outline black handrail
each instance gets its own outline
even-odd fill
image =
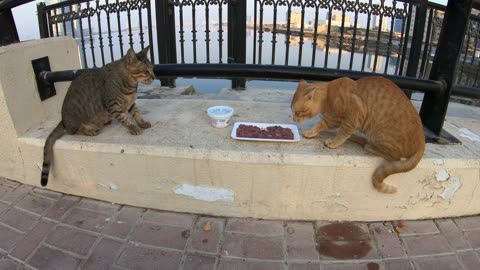
[[[342,77],[348,77],[356,80],[357,79],[368,76],[378,76],[378,74],[366,72],[343,70],[323,68],[319,68],[292,66],[281,67],[273,65],[235,64],[156,64],[154,67],[154,73],[158,78],[179,77],[217,78],[240,78],[270,80],[284,80],[297,81],[301,79],[316,81],[330,81]],[[401,89],[414,89],[419,92],[443,94],[446,86],[444,83],[437,81],[420,79],[391,75],[381,75],[396,83]],[[100,70],[98,69],[82,69],[80,70],[72,70],[52,72],[44,72],[40,74],[41,81],[47,83],[66,81],[70,81],[83,72],[90,70]]]

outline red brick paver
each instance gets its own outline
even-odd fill
[[[204,216],[147,209],[82,198],[0,179],[0,269],[77,270],[148,270],[152,269],[179,270],[382,270],[440,270],[445,269],[480,270],[480,216],[432,220],[360,223],[356,222],[299,221],[278,221]]]

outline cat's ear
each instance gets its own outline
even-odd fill
[[[299,85],[303,86],[308,84],[307,83],[304,79],[303,80],[302,78],[299,82]]]
[[[127,52],[126,56],[125,57],[127,63],[129,64],[133,63],[136,59],[136,55],[134,50],[131,47]]]
[[[146,55],[148,55],[148,52],[150,48],[150,45],[149,45],[143,49],[142,52],[143,53]]]
[[[316,93],[315,89],[312,89],[312,90],[305,94],[305,97],[309,100],[313,99],[315,95],[315,91]]]

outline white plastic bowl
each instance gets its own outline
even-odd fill
[[[231,123],[231,118],[234,112],[234,109],[228,106],[215,106],[207,109],[207,112],[211,119],[211,123],[213,127],[220,128],[224,128],[230,125]]]

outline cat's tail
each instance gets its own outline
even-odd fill
[[[60,122],[57,126],[50,134],[47,138],[45,143],[44,150],[44,159],[41,174],[41,184],[42,186],[46,186],[48,182],[50,164],[53,159],[53,146],[57,139],[61,138],[65,133],[66,135],[66,130],[64,125],[62,121],[60,121]]]
[[[423,143],[423,147],[412,156],[404,160],[394,161],[388,161],[381,165],[374,171],[373,176],[373,184],[376,189],[380,192],[387,193],[393,193],[397,192],[397,188],[395,186],[387,184],[384,181],[385,178],[392,174],[410,171],[411,170],[416,167],[419,162],[423,156],[425,148],[425,146]]]

